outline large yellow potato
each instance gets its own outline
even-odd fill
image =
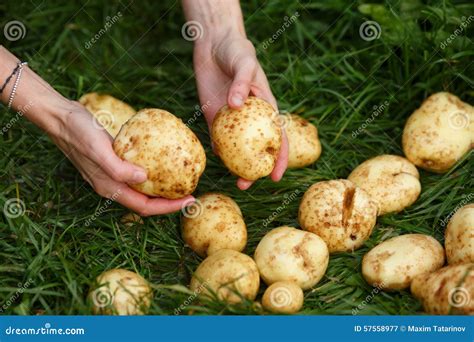
[[[115,138],[124,123],[137,113],[131,106],[107,94],[99,94],[94,92],[83,95],[79,100],[79,101],[96,119],[107,131],[111,136]]]
[[[329,257],[329,253],[326,244],[320,237],[315,234],[291,227],[283,226],[272,230],[265,235],[259,243],[255,251],[254,258],[262,278],[267,285],[280,281],[293,281],[303,289],[308,289],[315,285],[324,275],[328,265]]]
[[[265,309],[274,313],[291,314],[300,311],[304,302],[304,295],[302,290],[295,282],[289,281],[280,281],[272,284],[266,289],[262,298],[262,305]]]
[[[160,109],[143,109],[125,123],[116,138],[113,145],[115,151],[119,157],[145,169],[149,178],[143,183],[129,185],[134,189],[148,195],[175,199],[184,197],[192,193],[197,186],[199,179],[205,168],[206,160],[204,149],[195,134],[179,119],[170,113]]]
[[[93,306],[93,311],[95,314],[139,315],[146,314],[152,299],[152,290],[147,281],[137,274],[128,270],[120,269],[111,269],[98,276],[96,280],[96,286],[92,288],[88,294]]]
[[[410,161],[421,168],[435,172],[446,172],[471,149],[474,144],[474,108],[470,105],[461,101],[458,97],[447,92],[440,92],[430,96],[422,104],[409,118],[406,123],[403,133],[402,141],[404,153]]]
[[[444,265],[444,252],[443,248],[439,242],[431,236],[420,234],[407,234],[392,238],[381,243],[369,251],[364,257],[362,263],[362,274],[366,281],[371,285],[386,290],[401,290],[409,287],[412,280],[418,275],[435,271]]]
[[[198,295],[209,297],[217,296],[221,300],[231,303],[239,303],[244,298],[251,300],[255,299],[260,285],[260,280],[258,270],[254,260],[250,257],[237,251],[226,249],[221,249],[206,258],[199,266],[194,273],[191,281],[190,288]]]
[[[255,97],[249,97],[246,101],[242,108],[237,110],[229,108],[227,105],[221,108],[217,113],[212,125],[212,138],[214,142],[216,152],[229,170],[240,177],[249,180],[256,180],[270,174],[274,167],[279,154],[282,139],[281,136],[281,129],[277,123],[275,110],[270,104],[263,100]]]
[[[421,187],[418,170],[411,162],[402,157],[394,155],[381,155],[365,161],[353,170],[348,179],[367,192],[372,199],[377,202],[379,209],[379,215],[400,211],[414,203],[418,197],[421,191]]]
[[[197,253],[202,256],[209,255],[221,249],[230,249],[238,251],[242,251],[245,247],[247,240],[247,231],[245,223],[239,207],[230,197],[217,193],[208,193],[197,198],[195,203],[190,206],[191,210],[185,210],[182,220],[182,232],[184,241]]]
[[[466,263],[474,263],[474,204],[469,204],[457,210],[450,220],[445,232],[445,246],[447,259],[449,264]]]
[[[458,315],[474,315],[474,263],[465,263],[467,264],[452,265],[442,268],[432,273],[427,273],[417,276],[413,281],[411,285],[411,293],[422,302],[424,309],[428,314],[445,315],[451,314]]]
[[[303,229],[314,233],[321,237],[326,243],[330,252],[351,251],[361,246],[369,237],[376,222],[377,212],[377,206],[363,189],[357,187],[351,182],[347,180],[331,180],[316,183],[311,186],[305,193],[300,205],[298,217],[299,223]]]
[[[289,145],[288,166],[290,168],[299,168],[307,166],[315,162],[321,154],[321,144],[318,137],[318,132],[316,126],[303,118],[295,114],[287,114],[287,124],[285,127]]]

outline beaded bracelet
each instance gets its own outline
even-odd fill
[[[19,62],[13,70],[12,72],[5,81],[1,88],[0,89],[0,94],[2,94],[4,90],[14,75],[16,74],[20,67],[21,62]]]
[[[27,65],[29,63],[25,62],[23,62],[19,64],[19,69],[17,74],[16,79],[11,92],[10,95],[7,108],[10,109],[12,105],[14,97],[15,97],[17,89],[21,76],[23,70],[23,66]]]

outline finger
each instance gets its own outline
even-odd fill
[[[276,164],[271,174],[271,179],[276,182],[280,181],[283,176],[283,175],[287,168],[288,164],[288,158],[289,146],[288,141],[285,130],[283,128],[282,130],[282,142]]]
[[[258,65],[256,74],[255,79],[255,84],[251,87],[251,91],[255,96],[263,99],[270,103],[276,111],[278,108],[277,101],[273,95],[266,76],[261,66]]]
[[[231,85],[229,89],[227,102],[230,107],[236,109],[240,108],[245,102],[249,95],[251,84],[254,79],[256,71],[256,60],[251,57],[245,57],[238,60],[235,65],[235,75]]]
[[[241,190],[245,190],[249,189],[254,182],[252,181],[241,178],[238,178],[237,183],[237,187]]]

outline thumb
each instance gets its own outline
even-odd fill
[[[142,168],[131,163],[123,160],[119,158],[111,147],[107,148],[103,148],[104,152],[100,153],[98,162],[96,161],[107,174],[113,179],[118,182],[123,182],[131,184],[141,183],[147,180],[147,175],[146,171]]]
[[[254,79],[256,72],[256,68],[257,64],[255,58],[251,57],[245,57],[237,60],[234,68],[235,72],[235,76],[229,89],[227,102],[230,107],[237,109],[241,107],[244,103],[248,97],[250,90],[251,85]]]

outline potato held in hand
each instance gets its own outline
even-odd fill
[[[137,113],[131,106],[107,94],[89,93],[82,96],[78,101],[90,112],[91,112],[96,119],[107,131],[111,136],[115,138],[124,123]]]
[[[287,114],[287,124],[285,127],[289,145],[288,168],[299,168],[307,166],[315,162],[321,154],[321,144],[318,137],[318,132],[316,127],[308,121],[298,115],[292,114]]]
[[[242,251],[246,245],[247,239],[247,229],[239,207],[230,197],[217,193],[209,193],[197,198],[196,202],[185,208],[182,220],[182,232],[184,241],[197,253],[201,256],[209,255],[221,249],[230,249],[238,251]]]
[[[270,174],[274,168],[280,149],[282,140],[281,135],[281,129],[277,123],[275,110],[270,104],[265,101],[255,97],[249,97],[246,101],[242,108],[237,110],[229,108],[227,105],[221,108],[216,115],[212,127],[212,138],[214,142],[216,151],[228,169],[238,176],[248,180],[256,180]]]
[[[114,141],[113,147],[118,156],[134,164],[142,167],[146,170],[148,178],[144,183],[129,185],[134,189],[150,196],[157,196],[172,199],[178,199],[190,194],[195,190],[199,179],[205,168],[206,160],[204,149],[195,134],[179,119],[167,111],[156,109],[142,109],[124,125]]]
[[[449,264],[468,263],[474,263],[474,204],[469,204],[457,210],[450,220],[445,232],[445,246],[447,259]]]
[[[450,314],[459,315],[474,315],[474,263],[466,263],[468,264],[452,265],[440,269],[432,273],[427,273],[419,276],[414,279],[411,285],[411,293],[422,302],[425,311],[429,314],[446,315]]]
[[[421,107],[414,112],[409,118],[404,129],[402,141],[404,153],[411,162],[424,169],[435,172],[446,172],[471,149],[474,143],[474,108],[470,105],[461,101],[458,97],[446,92],[441,92],[432,95],[422,103]]]

